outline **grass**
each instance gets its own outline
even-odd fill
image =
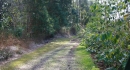
[[[5,65],[0,67],[0,70],[15,70],[15,68],[19,67],[24,64],[28,62],[28,61],[33,59],[39,56],[44,54],[45,53],[54,49],[60,46],[61,46],[69,41],[71,39],[65,38],[59,38],[61,39],[56,39],[52,41],[52,42],[45,45],[44,46],[44,47],[39,48],[36,50],[30,53],[24,55],[20,58],[9,63],[5,64]]]
[[[81,70],[99,70],[99,68],[96,68],[96,64],[95,66],[94,62],[91,57],[90,53],[85,50],[87,49],[83,46],[78,46],[76,49],[76,55],[77,61],[81,68]]]

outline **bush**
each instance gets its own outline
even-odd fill
[[[5,48],[1,49],[0,50],[0,61],[6,60],[11,57],[12,57],[13,53],[9,50],[11,49]]]
[[[130,34],[129,30],[130,28],[128,24],[128,20],[115,19],[111,20],[107,18],[111,18],[110,17],[109,15],[112,10],[110,7],[112,6],[107,6],[107,7],[98,3],[96,4],[97,3],[93,4],[90,8],[90,9],[92,12],[93,16],[91,16],[90,20],[86,27],[85,34],[84,38],[82,43],[84,44],[85,43],[87,51],[91,52],[92,53],[96,53],[97,62],[103,62],[107,70],[121,70],[119,69],[123,70],[124,69],[128,58],[130,53],[129,49],[130,39]],[[103,9],[108,12],[106,14],[105,12],[106,19],[104,18],[100,18],[98,17],[103,17],[103,11],[100,10],[104,8],[105,7],[106,9]],[[122,3],[123,5],[123,2],[119,2]],[[109,16],[106,16],[107,15]],[[114,21],[115,20],[117,21]]]
[[[14,31],[14,36],[17,37],[21,37],[23,32],[23,29],[21,28],[16,28]]]

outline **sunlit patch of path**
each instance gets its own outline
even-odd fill
[[[78,43],[74,42],[70,42],[66,44],[61,46],[60,47],[53,50],[49,52],[38,57],[36,57],[32,60],[31,60],[24,65],[23,65],[20,67],[15,70],[82,70],[80,69],[79,68],[77,62],[75,61],[75,57],[74,50],[75,52],[75,47],[78,46]]]

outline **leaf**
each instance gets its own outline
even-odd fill
[[[130,45],[128,45],[128,50],[130,50]]]
[[[107,40],[107,38],[106,34],[102,34],[104,35],[101,35],[101,39],[103,42],[106,38]]]
[[[116,10],[117,9],[115,5],[114,7],[113,5],[112,10]]]

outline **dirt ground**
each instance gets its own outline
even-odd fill
[[[42,55],[38,57],[36,57],[32,60],[29,61],[25,64],[20,67],[19,67],[15,70],[81,70],[77,62],[76,63],[75,52],[76,47],[80,44],[77,42],[72,41],[68,42],[68,43],[57,48]]]

